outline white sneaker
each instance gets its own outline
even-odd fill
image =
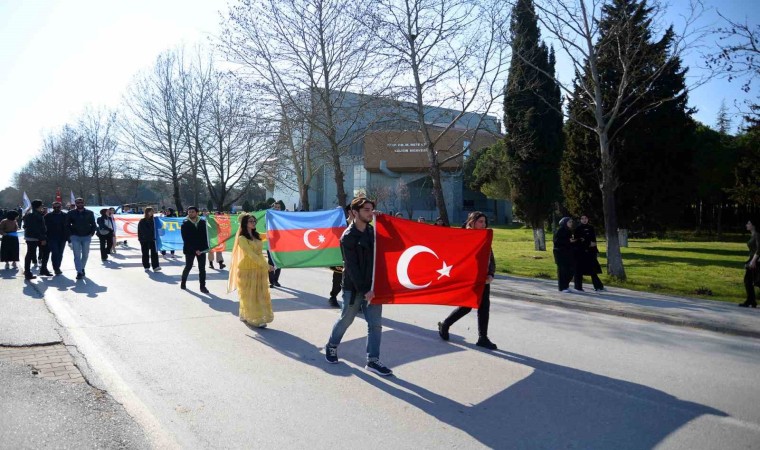
[[[603,287],[604,288],[596,289],[595,287],[594,291],[597,292],[606,292],[607,290],[607,289]]]
[[[560,291],[563,293],[569,293],[573,292],[569,289],[565,289],[565,290]]]

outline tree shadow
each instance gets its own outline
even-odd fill
[[[740,250],[720,249],[697,247],[689,247],[685,248],[681,247],[646,247],[646,250],[673,252],[686,252],[706,254],[735,257],[739,258],[743,257],[748,259],[749,251],[747,250]]]
[[[695,258],[657,255],[645,255],[634,253],[626,253],[623,259],[648,262],[667,263],[684,263],[691,266],[706,267],[715,266],[728,268],[741,269],[743,264],[744,260],[730,261],[710,260]]]

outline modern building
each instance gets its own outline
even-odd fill
[[[344,173],[344,187],[349,198],[363,193],[377,201],[377,208],[385,212],[400,212],[407,218],[423,217],[432,222],[438,215],[433,194],[427,150],[411,104],[350,93],[342,93],[335,103],[343,106],[335,117],[339,117],[337,131],[342,143],[341,168]],[[470,211],[482,211],[489,215],[493,223],[509,223],[512,219],[511,202],[500,199],[489,199],[479,192],[471,190],[465,183],[465,161],[501,137],[500,124],[496,117],[434,107],[425,107],[425,119],[437,142],[435,147],[439,161],[446,161],[441,168],[441,184],[451,224],[463,223]],[[314,157],[313,167],[317,168],[309,188],[309,205],[312,210],[328,209],[339,206],[333,167],[324,157]],[[279,160],[280,168],[267,189],[269,195],[296,210],[301,209],[296,179],[286,157]],[[313,138],[312,155],[325,154],[318,149],[327,147],[323,139]],[[300,140],[297,145],[304,145],[305,140]],[[319,132],[313,132],[312,136],[320,136]]]

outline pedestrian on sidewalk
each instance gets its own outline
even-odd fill
[[[490,286],[495,274],[495,257],[491,249],[488,266],[486,282],[477,313],[478,323],[478,332],[479,338],[475,345],[491,350],[496,350],[498,346],[489,340],[488,335],[488,331],[490,311]],[[449,330],[451,326],[464,316],[471,312],[472,308],[464,307],[458,307],[443,321],[438,323],[438,329],[440,337],[444,340],[449,341]],[[465,229],[486,229],[488,226],[488,220],[486,214],[478,211],[471,212],[465,224]]]
[[[337,349],[345,333],[361,308],[368,327],[366,369],[382,376],[389,376],[393,374],[392,370],[382,364],[379,359],[382,331],[382,304],[371,304],[374,294],[372,287],[372,279],[374,259],[374,234],[371,222],[374,216],[375,203],[363,196],[352,199],[351,209],[354,220],[346,229],[340,239],[340,245],[343,258],[343,303],[340,317],[333,326],[331,334],[325,347],[325,358],[328,363],[335,364],[339,362]]]
[[[181,233],[183,241],[183,250],[186,260],[185,268],[182,273],[181,283],[180,288],[185,291],[187,279],[196,259],[198,262],[199,280],[201,293],[210,293],[206,287],[206,273],[205,268],[206,258],[206,254],[209,248],[207,236],[206,221],[200,218],[198,212],[198,208],[194,206],[187,207],[187,218],[183,223],[181,227]]]
[[[31,273],[31,262],[36,256],[39,247],[45,247],[47,239],[47,233],[43,213],[44,207],[41,200],[36,199],[31,202],[31,210],[23,217],[24,237],[27,247],[25,258],[24,271],[25,279],[29,280],[37,278]],[[41,269],[39,273],[44,276],[51,276],[52,274],[46,269]]]
[[[749,220],[746,224],[746,230],[752,234],[747,244],[749,251],[749,258],[745,264],[744,284],[746,293],[746,301],[738,305],[742,307],[751,307],[756,308],[757,304],[755,290],[755,286],[760,286],[760,268],[758,268],[758,258],[760,255],[760,243],[758,233],[756,229],[756,220]]]
[[[575,273],[574,248],[575,240],[572,234],[573,220],[569,217],[563,217],[559,222],[559,226],[554,235],[553,240],[554,247],[553,254],[558,270],[558,288],[560,292],[567,293],[571,292],[569,285]]]
[[[575,251],[575,263],[574,286],[576,290],[583,291],[583,275],[590,275],[592,282],[595,291],[599,292],[605,290],[604,286],[598,275],[602,273],[600,265],[597,259],[598,251],[595,230],[589,223],[588,217],[583,214],[580,218],[581,224],[576,227],[573,234],[576,241],[574,245]]]
[[[240,216],[240,227],[234,243],[231,266],[228,279],[228,293],[237,290],[239,298],[239,319],[249,325],[254,327],[263,328],[273,321],[273,314],[270,293],[268,286],[268,273],[274,269],[263,255],[263,242],[256,229],[257,219],[249,214],[245,213]]]
[[[93,212],[84,207],[84,200],[78,197],[75,201],[75,209],[66,214],[66,226],[74,257],[74,262],[77,273],[76,279],[81,279],[85,277],[85,268],[87,263],[92,237],[97,230],[97,226]]]
[[[0,236],[2,236],[0,243],[0,262],[4,262],[6,270],[10,268],[8,263],[12,264],[12,269],[18,269],[17,264],[19,260],[19,249],[18,226],[17,217],[18,219],[18,212],[10,209],[0,223]]]
[[[62,274],[61,267],[62,258],[68,238],[66,223],[66,213],[62,212],[62,203],[57,201],[52,203],[52,207],[53,211],[44,216],[45,223],[47,230],[47,255],[44,256],[42,262],[42,270],[47,271],[47,261],[49,256],[51,260],[54,273],[56,275]]]
[[[108,260],[108,256],[110,255],[113,244],[113,238],[114,232],[112,222],[108,216],[108,208],[104,208],[100,210],[100,216],[97,220],[97,224],[98,228],[97,232],[100,244],[100,248],[101,260],[104,262]]]
[[[142,264],[146,271],[152,267],[153,271],[161,271],[156,245],[156,239],[154,213],[153,207],[146,207],[144,211],[144,217],[138,223],[138,241],[140,242],[142,258]]]

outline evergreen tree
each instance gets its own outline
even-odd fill
[[[694,131],[694,123],[691,119],[692,111],[687,107],[688,95],[685,85],[685,71],[679,58],[671,58],[670,51],[674,36],[672,29],[668,29],[658,41],[652,39],[652,10],[645,1],[629,0],[614,0],[604,7],[599,25],[600,33],[598,68],[603,81],[602,88],[605,103],[612,104],[618,94],[616,90],[624,70],[636,69],[630,90],[638,94],[621,104],[621,114],[610,129],[610,153],[613,158],[617,185],[616,206],[620,228],[660,230],[669,225],[678,225],[683,210],[692,197],[691,181],[692,153],[690,144]],[[590,187],[598,182],[600,165],[597,139],[593,132],[576,123],[568,123],[566,130],[567,146],[562,167],[562,184],[569,209],[575,214],[586,214],[595,219],[601,216],[601,191]],[[647,47],[635,49],[640,55],[635,63],[623,68],[620,62],[620,49],[612,45],[601,45],[614,39]],[[582,123],[593,126],[594,118],[578,99],[586,93],[577,88],[568,108]],[[624,34],[637,35],[638,39],[617,39]]]
[[[544,225],[560,195],[559,166],[562,152],[562,124],[561,103],[559,88],[554,81],[554,53],[541,41],[534,6],[532,0],[518,0],[513,9],[510,27],[512,42],[512,56],[504,102],[506,132],[508,137],[505,142],[508,178],[516,214],[534,229],[535,250],[545,250]]]

